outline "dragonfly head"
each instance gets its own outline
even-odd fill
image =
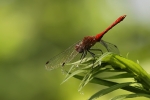
[[[84,52],[84,47],[81,45],[84,43],[81,42],[77,44],[76,43],[75,49],[77,52],[82,53]]]

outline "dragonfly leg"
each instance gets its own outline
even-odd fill
[[[81,60],[80,64],[81,63],[83,59],[84,59],[87,54],[87,51],[83,51],[83,52],[80,59]]]
[[[94,66],[95,56],[95,54],[89,50],[87,50],[92,56],[94,58],[93,62],[93,66]]]
[[[93,59],[94,57],[93,64],[95,59],[95,54],[89,50],[91,50],[92,49],[88,50],[87,51],[92,55]]]
[[[91,57],[95,58],[95,54],[89,50],[91,50],[92,49],[88,50],[87,51],[93,56]]]
[[[89,49],[95,51],[100,51],[103,55],[103,51],[100,49]]]

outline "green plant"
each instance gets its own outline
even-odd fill
[[[81,82],[79,86],[79,91],[86,85],[89,83],[92,83],[101,85],[108,86],[107,88],[100,90],[96,93],[95,93],[88,99],[91,100],[92,100],[107,94],[115,90],[120,89],[121,89],[132,92],[132,94],[123,94],[125,95],[120,94],[117,96],[113,98],[110,99],[113,100],[122,100],[127,98],[131,98],[144,96],[145,97],[150,98],[150,76],[139,64],[121,56],[110,52],[108,52],[101,55],[96,55],[95,59],[91,57],[87,58],[84,58],[82,61],[80,60],[76,62],[68,64],[69,66],[73,66],[69,69],[69,71],[64,70],[67,74],[63,82],[62,83],[66,82],[66,81],[72,77],[74,77],[80,80],[81,80]],[[121,83],[115,82],[110,81],[109,79],[122,79],[125,78],[131,78],[135,80],[131,82],[125,82]],[[102,77],[100,74],[104,73],[107,72],[111,73],[111,76]]]

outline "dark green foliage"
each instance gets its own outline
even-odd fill
[[[141,97],[141,96],[145,97],[150,98],[149,93],[150,95],[150,75],[138,64],[130,60],[110,52],[107,52],[100,56],[101,55],[97,55],[95,58],[95,60],[92,58],[86,58],[81,61],[79,61],[67,65],[72,66],[69,71],[66,71],[67,75],[63,82],[67,81],[69,78],[74,77],[81,80],[81,82],[79,86],[79,91],[86,85],[89,83],[92,83],[101,85],[108,86],[107,88],[101,90],[101,89],[96,93],[95,93],[88,99],[91,100],[92,100],[107,94],[115,90],[120,89],[126,90],[131,92],[134,94],[126,94],[124,95],[120,94],[117,96],[111,99],[112,100],[122,100],[128,98]],[[135,80],[131,82],[121,82],[123,83],[113,82],[108,79],[121,79],[124,78],[130,78]],[[110,76],[106,76],[106,77],[99,74],[109,73],[108,72],[112,75]]]

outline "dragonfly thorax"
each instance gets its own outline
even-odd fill
[[[84,39],[80,42],[77,44],[76,44],[75,48],[77,52],[82,53],[85,51],[89,50],[94,44],[95,46],[96,41],[97,42],[94,36],[90,37],[92,36],[86,36],[88,37],[84,37]]]

